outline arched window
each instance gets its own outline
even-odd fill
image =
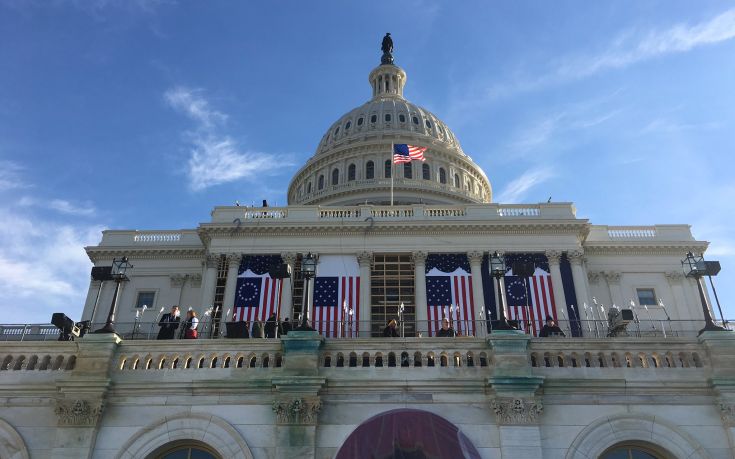
[[[310,194],[312,191],[312,185],[310,181],[307,185],[307,194]]]
[[[392,119],[391,114],[386,113],[384,117],[385,121],[386,122],[390,122]]]
[[[458,174],[455,174],[454,177],[454,186],[458,188],[460,187],[460,178]]]
[[[363,117],[360,117],[357,121],[357,125],[360,126],[363,124],[363,119],[364,121]]]
[[[201,442],[193,440],[182,440],[173,442],[163,446],[149,456],[156,459],[220,459],[220,455],[207,445]]]
[[[384,166],[384,172],[385,178],[391,178],[392,169],[391,160],[386,160]]]
[[[439,171],[439,180],[441,184],[446,184],[447,182],[446,172],[444,168],[440,168]]]
[[[399,120],[401,123],[405,123],[406,119],[405,115],[403,114],[399,114]]]
[[[427,119],[428,120],[425,120],[426,127],[429,129],[433,128],[432,127],[432,123]]]
[[[663,459],[670,456],[664,454],[655,447],[632,442],[630,443],[618,444],[605,451],[600,457],[600,459]]]
[[[422,178],[425,180],[430,180],[431,178],[431,174],[430,167],[428,164],[424,163],[422,166]]]
[[[350,164],[348,168],[348,181],[354,181],[356,178],[356,168],[355,164]]]
[[[345,130],[349,130],[351,126],[351,121],[348,121],[345,126]]]
[[[334,185],[338,185],[339,181],[339,171],[338,169],[334,169],[332,172],[331,179],[331,184]]]
[[[324,176],[322,175],[320,175],[318,179],[318,187],[317,185],[318,190],[322,190],[324,187]]]
[[[375,123],[377,120],[377,115],[372,115],[370,121],[372,122],[370,123]]]
[[[412,179],[412,166],[410,162],[406,163],[405,162],[403,166],[404,178]]]
[[[374,172],[375,166],[373,161],[368,161],[366,164],[365,178],[368,179],[373,179],[374,177]]]
[[[412,120],[415,125],[418,125],[419,123],[418,117],[414,116],[413,115]]]
[[[340,128],[338,127],[336,128],[334,133],[335,137],[338,135]]]

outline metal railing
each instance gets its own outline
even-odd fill
[[[694,320],[655,320],[641,319],[628,322],[624,327],[611,328],[607,321],[599,320],[560,320],[559,327],[561,332],[549,333],[548,339],[583,338],[599,339],[610,338],[625,338],[630,339],[653,338],[659,339],[696,337],[704,325],[704,321]],[[373,323],[370,327],[365,323],[333,321],[323,322],[311,324],[326,339],[346,339],[383,338],[386,325]],[[56,341],[61,335],[60,330],[52,324],[2,324],[0,328],[0,341]],[[498,322],[493,320],[474,320],[454,319],[450,327],[452,332],[442,334],[459,338],[484,338],[498,330]],[[126,340],[156,340],[160,329],[157,322],[153,321],[117,322],[115,328],[119,336]],[[398,338],[440,337],[441,322],[437,321],[426,321],[406,320],[403,324],[399,323],[394,330]],[[197,339],[218,339],[227,337],[226,328],[221,326],[216,332],[212,320],[201,320],[197,328],[198,335]],[[543,324],[536,322],[517,320],[508,321],[520,332],[535,338],[540,337]],[[266,322],[245,323],[247,333],[241,332],[249,338],[265,338]],[[180,323],[174,334],[174,339],[184,339],[184,324]],[[735,321],[727,321],[718,324],[729,330],[733,330]],[[89,334],[102,327],[104,323],[90,324]],[[282,334],[280,323],[276,330],[277,337]]]

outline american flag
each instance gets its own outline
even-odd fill
[[[543,254],[510,254],[505,257],[506,266],[511,267],[513,262],[520,262],[533,263],[535,267],[533,275],[525,279],[513,274],[512,268],[507,271],[504,279],[509,319],[519,321],[523,330],[537,336],[544,324],[546,316],[551,316],[558,323],[556,306],[554,302],[554,297],[551,277],[548,271],[548,262]]]
[[[393,163],[395,164],[411,162],[413,160],[418,160],[425,161],[424,154],[428,147],[421,147],[404,144],[393,144]]]
[[[320,255],[317,267],[317,276],[314,281],[312,327],[319,331],[324,337],[356,337],[359,330],[360,311],[359,296],[360,287],[359,266],[355,255]]]
[[[244,256],[240,264],[236,287],[236,292],[233,317],[234,321],[247,321],[252,326],[254,321],[266,321],[273,312],[279,317],[282,288],[282,279],[271,279],[268,271],[273,265],[282,262],[280,255],[255,255],[251,256]]]
[[[466,254],[430,254],[426,261],[426,285],[428,316],[429,322],[428,326],[429,336],[435,336],[441,326],[441,322],[444,317],[449,318],[450,324],[458,334],[467,335],[475,335],[475,323],[474,300],[472,294],[472,279],[468,260]]]

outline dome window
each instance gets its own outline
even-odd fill
[[[405,123],[406,122],[406,118],[405,115],[401,114],[399,116],[399,120],[401,123]]]
[[[363,124],[363,119],[364,121],[363,117],[360,117],[357,121],[357,125],[360,126]]]
[[[350,164],[348,168],[348,181],[354,181],[356,178],[356,168],[355,164]]]
[[[351,121],[348,121],[345,126],[345,130],[349,130],[351,126]]]
[[[312,192],[312,184],[310,181],[307,185],[306,191],[307,189],[306,193],[309,194]]]
[[[424,180],[430,180],[431,178],[431,174],[430,167],[428,164],[424,163],[423,165],[422,163],[422,176]]]
[[[392,169],[391,160],[386,160],[384,164],[384,172],[385,178],[391,178],[392,173]]]
[[[404,163],[403,171],[404,173],[404,178],[411,179],[412,179],[412,169],[411,164],[409,161],[408,163]]]
[[[324,175],[320,175],[318,179],[318,187],[317,185],[318,190],[322,190],[324,187]]]
[[[454,186],[458,188],[460,188],[460,178],[458,174],[455,174],[454,177]]]
[[[334,134],[335,136],[336,137],[339,133],[340,128],[338,126],[335,130]]]
[[[428,120],[425,120],[426,127],[429,129],[433,128],[432,127],[432,125],[430,121],[431,120],[426,119]]]
[[[385,114],[384,118],[385,120],[385,122],[390,122],[392,118],[391,115],[392,114]]]
[[[447,179],[446,172],[444,168],[440,168],[439,171],[439,180],[441,184],[445,184],[447,183]]]
[[[372,123],[378,122],[377,121],[377,115],[372,115],[370,121]]]
[[[368,179],[374,179],[375,167],[375,165],[373,161],[368,161],[366,164],[365,178]]]
[[[331,185],[338,185],[339,181],[339,170],[337,169],[332,170]]]
[[[418,125],[419,123],[418,117],[414,116],[413,115],[412,120],[415,125]]]

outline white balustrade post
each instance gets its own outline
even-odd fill
[[[481,311],[485,311],[484,295],[483,290],[481,269],[484,252],[476,251],[467,253],[470,264],[472,280],[472,290],[475,313],[473,317],[468,318],[474,325],[472,329],[474,329],[475,336],[480,336],[479,329],[481,324],[477,322],[478,317],[477,313]],[[485,322],[483,317],[483,323]]]
[[[370,252],[362,252],[357,254],[357,259],[359,264],[360,274],[360,299],[359,314],[360,318],[359,323],[359,337],[371,337],[371,267],[373,260],[373,254]]]
[[[427,253],[419,251],[412,253],[415,269],[415,285],[416,331],[424,336],[428,336],[428,314],[427,305],[426,282],[425,270]]]

